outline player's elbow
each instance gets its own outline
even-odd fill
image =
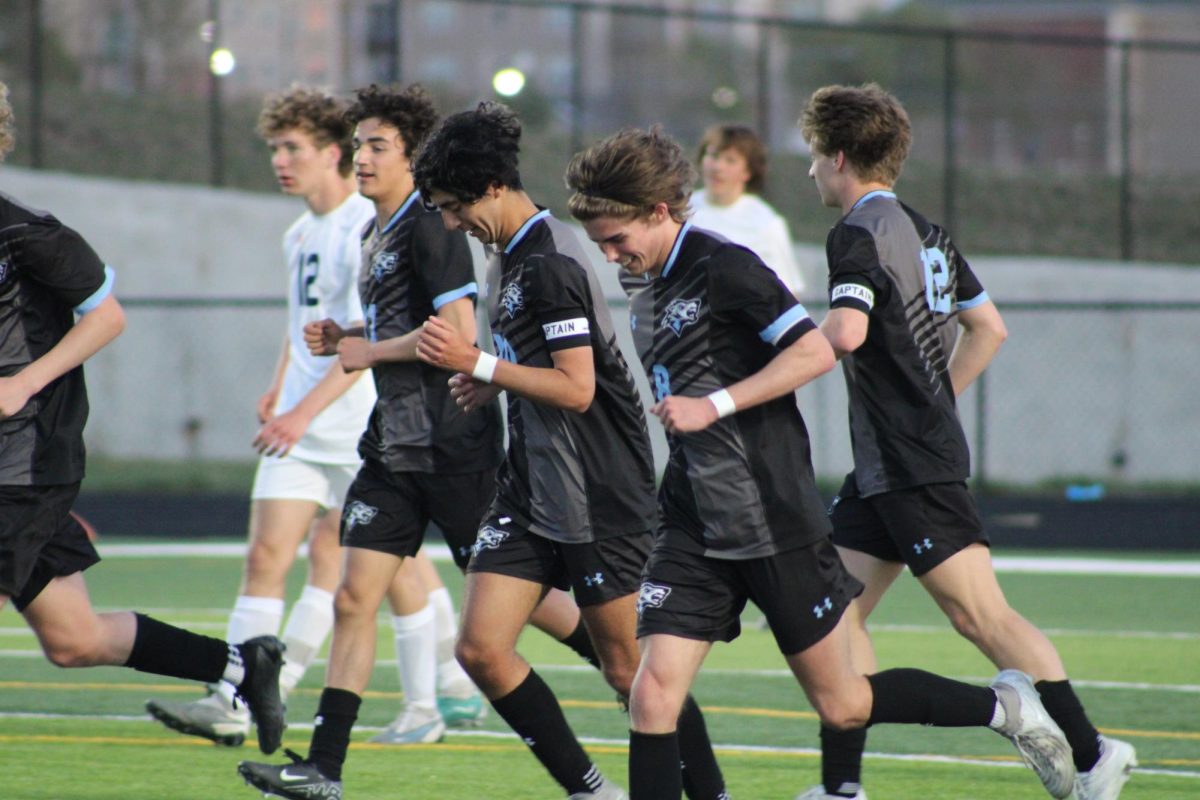
[[[576,397],[571,398],[567,406],[568,410],[581,414],[587,412],[590,408],[594,399],[594,389],[578,393]]]

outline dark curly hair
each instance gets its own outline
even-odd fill
[[[8,100],[8,87],[0,81],[0,162],[4,159],[5,155],[12,150],[15,143],[15,134],[13,124],[13,115],[11,106]]]
[[[574,155],[565,174],[566,185],[575,193],[567,200],[570,213],[582,223],[601,217],[632,218],[650,214],[658,203],[665,203],[673,220],[684,222],[697,173],[677,142],[656,125],[647,130],[627,128]]]
[[[394,86],[388,87],[373,84],[355,91],[355,99],[345,113],[345,119],[353,127],[365,119],[376,118],[385,124],[396,128],[405,146],[405,153],[411,159],[437,124],[439,116],[431,96],[423,86],[416,83],[404,88]]]
[[[310,135],[319,147],[337,143],[341,152],[338,169],[343,176],[350,174],[353,156],[351,142],[353,127],[345,118],[346,104],[331,95],[315,88],[293,85],[288,90],[267,96],[255,130],[265,140],[290,130],[301,130]]]
[[[832,85],[818,89],[811,97],[802,114],[800,125],[803,137],[813,151],[829,157],[841,151],[860,179],[893,185],[898,178],[911,145],[912,135],[909,117],[899,101],[876,84],[871,83],[858,87]]]
[[[488,101],[481,103],[473,110],[456,113],[446,118],[435,132],[429,136],[413,164],[414,180],[422,195],[427,196],[435,190],[444,191],[465,204],[479,200],[493,184],[515,190],[523,190],[519,169],[519,144],[522,130],[520,122],[512,110],[502,104]]]

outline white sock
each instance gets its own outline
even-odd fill
[[[226,641],[232,644],[239,644],[249,639],[263,635],[273,635],[277,633],[282,620],[284,607],[283,599],[240,595],[236,600],[227,624]],[[232,707],[234,690],[237,683],[220,683],[216,693],[225,701],[227,706]]]
[[[280,676],[281,693],[285,696],[295,688],[322,647],[332,628],[334,619],[333,605],[334,597],[332,593],[311,585],[306,585],[300,597],[293,605],[281,637],[286,646],[285,657]]]
[[[436,644],[435,611],[428,603],[425,608],[411,615],[391,617],[395,636],[395,648],[401,687],[409,706],[427,709],[436,708],[436,677],[435,648]]]
[[[989,727],[994,730],[999,730],[1003,728],[1007,721],[1007,714],[1003,704],[997,695],[992,719],[989,723]]]
[[[446,587],[441,587],[428,593],[429,604],[434,608],[436,627],[437,687],[439,694],[458,696],[475,692],[474,685],[456,660],[454,651],[457,634],[457,616],[454,610],[450,594]]]

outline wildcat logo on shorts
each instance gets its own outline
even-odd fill
[[[700,306],[700,299],[684,299],[680,298],[671,302],[665,310],[661,327],[672,330],[677,337],[681,336],[683,329],[697,322],[699,318]]]
[[[641,585],[639,597],[636,606],[637,613],[640,617],[645,609],[649,607],[660,608],[673,589],[669,587],[646,582]]]
[[[518,312],[523,309],[523,293],[519,284],[514,281],[506,285],[503,290],[499,302],[504,308],[510,318],[514,318]]]
[[[476,541],[473,547],[474,554],[477,555],[483,550],[488,549],[496,550],[510,536],[509,532],[489,526],[485,526],[479,530]]]
[[[374,279],[378,282],[383,280],[385,276],[396,271],[398,260],[398,253],[384,251],[375,255],[372,261],[371,269]]]
[[[370,506],[360,501],[356,500],[347,506],[343,516],[345,528],[348,532],[359,525],[366,525],[373,521],[378,512],[378,508]]]

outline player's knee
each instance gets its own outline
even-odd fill
[[[630,690],[629,699],[631,721],[636,730],[668,730],[677,720],[682,704],[667,687],[653,675],[643,672],[634,680]]]
[[[457,661],[473,680],[478,683],[484,681],[499,659],[499,652],[487,643],[460,636],[455,645],[455,656]]]
[[[377,612],[378,608],[377,604],[369,602],[351,587],[344,583],[337,590],[334,597],[334,608],[335,618],[340,621],[354,620],[366,617],[373,618]]]
[[[61,668],[78,668],[94,666],[105,662],[100,656],[101,650],[98,642],[94,641],[92,637],[66,637],[53,639],[43,639],[43,651],[48,660],[54,665]]]
[[[631,664],[624,661],[614,663],[603,663],[602,670],[604,677],[609,686],[623,696],[628,696],[631,692],[637,670],[636,662]]]
[[[290,566],[292,556],[277,547],[273,547],[261,541],[254,541],[248,549],[245,566],[246,584],[282,583]]]
[[[827,693],[810,699],[823,725],[838,731],[852,730],[864,727],[868,722],[870,711],[868,704],[848,695],[843,696]]]

